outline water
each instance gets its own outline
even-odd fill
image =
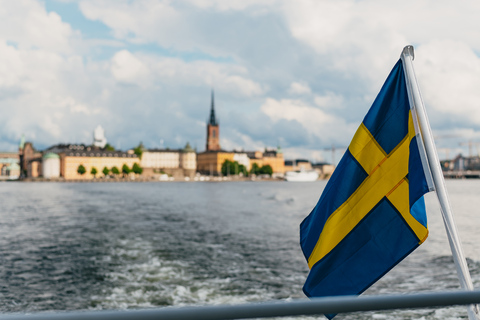
[[[176,305],[242,303],[246,302],[304,298],[301,288],[309,270],[298,246],[298,225],[316,203],[325,184],[322,180],[314,183],[261,182],[177,183],[0,183],[0,312],[26,312],[64,310],[149,308]],[[460,289],[435,197],[431,194],[426,197],[430,234],[426,242],[365,293],[367,294],[401,293]],[[480,287],[480,250],[477,211],[480,206],[480,180],[455,180],[446,182],[475,287]],[[464,306],[438,309],[395,311],[338,315],[336,319],[467,319]]]

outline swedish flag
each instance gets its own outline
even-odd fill
[[[306,295],[312,297],[360,294],[397,264],[422,243],[428,236],[426,213],[423,197],[429,190],[421,160],[416,133],[408,96],[402,61],[400,59],[391,72],[381,90],[356,133],[350,145],[329,181],[315,208],[300,225],[300,237],[301,247],[311,269],[303,289]]]

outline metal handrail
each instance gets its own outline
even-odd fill
[[[456,291],[454,292],[441,292],[403,295],[361,296],[344,296],[284,301],[230,305],[177,307],[169,307],[154,309],[115,311],[94,311],[50,312],[30,314],[6,314],[0,315],[0,320],[58,320],[62,319],[69,320],[90,320],[94,319],[103,320],[125,320],[129,319],[150,320],[170,319],[181,320],[204,320],[243,319],[325,314],[346,313],[364,311],[373,311],[399,309],[410,309],[443,307],[457,305],[468,305],[480,303],[480,291]]]

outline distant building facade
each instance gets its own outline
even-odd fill
[[[272,169],[273,173],[280,174],[284,174],[285,172],[285,164],[283,154],[283,152],[279,146],[277,149],[265,149],[265,152],[261,153],[262,165],[263,166],[269,165]]]
[[[327,163],[314,163],[316,164],[312,164],[312,168],[318,172],[320,180],[321,179],[326,179],[330,178],[333,173],[335,169],[335,166],[331,164]]]
[[[37,177],[41,176],[41,163],[42,153],[38,151],[33,147],[33,143],[21,141],[19,148],[20,166],[21,172],[20,177]]]
[[[171,149],[151,149],[143,150],[141,158],[140,165],[143,169],[143,176],[153,176],[160,173],[166,173],[174,177],[180,179],[186,177],[193,178],[195,174],[197,166],[197,159],[195,151],[191,147],[188,142],[185,147],[186,148],[173,150]]]
[[[61,174],[60,167],[61,169],[61,164],[60,157],[57,153],[47,152],[43,154],[42,161],[42,176],[47,179],[53,179],[60,178]]]
[[[284,161],[285,171],[289,171],[308,170],[312,170],[312,165],[310,161],[305,159],[298,159],[294,160],[286,160]]]
[[[139,164],[139,160],[136,154],[120,151],[105,150],[106,140],[103,130],[100,126],[94,130],[93,144],[89,146],[82,144],[59,144],[52,146],[41,152],[34,149],[32,142],[25,142],[23,137],[19,146],[19,150],[18,154],[19,158],[21,175],[25,178],[37,178],[42,177],[46,179],[83,180],[93,179],[93,178],[103,176],[102,170],[106,168],[110,170],[115,166],[121,173],[123,165],[128,166],[130,170],[135,163]],[[85,173],[81,174],[77,171],[81,165],[85,168]],[[92,174],[92,168],[96,168],[97,174]]]
[[[19,152],[0,152],[0,179],[16,179],[20,176],[21,170],[19,165],[20,161]]]
[[[60,161],[60,176],[66,180],[87,180],[96,177],[104,176],[102,172],[105,167],[110,170],[115,166],[121,173],[123,165],[127,165],[131,169],[134,163],[138,163],[140,162],[136,154],[120,151],[110,151],[81,144],[60,144],[51,147],[44,151],[48,153],[58,154]],[[86,169],[84,174],[80,174],[78,171],[80,164]],[[92,168],[97,169],[97,174],[91,174]]]
[[[197,171],[202,174],[209,175],[220,175],[221,171],[222,164],[227,160],[231,161],[235,161],[234,159],[235,153],[222,150],[215,151],[206,151],[202,153],[197,154]]]

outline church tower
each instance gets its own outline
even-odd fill
[[[207,122],[207,132],[206,151],[216,151],[220,150],[219,135],[219,124],[215,116],[214,101],[214,93],[212,88],[211,99],[211,105],[210,116]]]

